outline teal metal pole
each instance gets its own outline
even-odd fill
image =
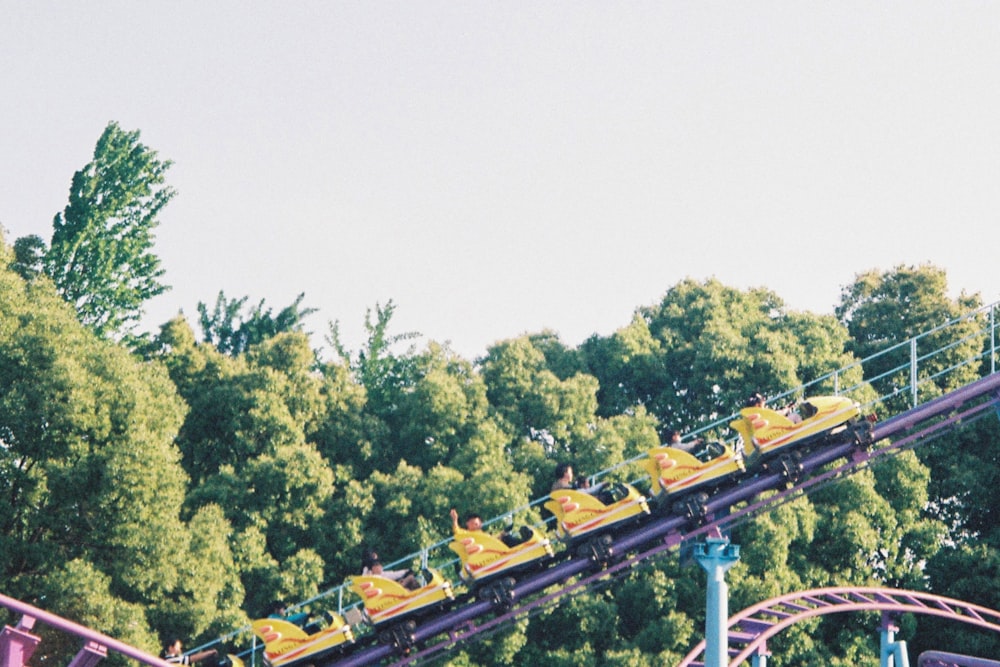
[[[725,581],[725,572],[739,560],[739,546],[729,544],[728,540],[717,538],[709,538],[703,543],[696,544],[694,556],[707,573],[706,613],[705,636],[705,667],[726,667],[728,654],[728,587]]]
[[[880,667],[909,667],[906,645],[904,640],[896,641],[895,634],[899,629],[891,615],[883,613],[880,631]]]

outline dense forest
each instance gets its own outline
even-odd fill
[[[98,142],[93,161],[74,176],[66,209],[55,218],[52,238],[0,239],[0,573],[4,592],[154,652],[168,637],[181,636],[191,645],[227,634],[266,612],[274,600],[304,601],[358,571],[362,546],[375,544],[386,560],[403,557],[450,535],[449,508],[495,517],[547,494],[556,465],[567,460],[585,472],[605,470],[657,446],[669,429],[689,431],[733,412],[752,391],[780,394],[980,307],[979,295],[948,296],[945,272],[929,264],[859,272],[831,316],[791,311],[767,289],[737,290],[715,281],[679,281],[615,332],[570,348],[549,331],[498,342],[480,359],[465,359],[433,340],[417,348],[413,333],[392,331],[393,303],[375,304],[366,317],[367,343],[359,350],[345,350],[331,325],[327,357],[312,347],[302,322],[314,314],[298,300],[278,311],[219,294],[213,307],[201,303],[197,323],[178,316],[146,336],[133,333],[144,301],[165,289],[152,238],[158,213],[174,194],[164,182],[169,163],[112,122]],[[1000,505],[1000,421],[988,418],[793,502],[738,528],[741,560],[728,574],[732,611],[784,592],[831,585],[864,584],[927,590],[1000,609],[1000,535],[991,509]],[[704,621],[704,573],[672,556],[637,568],[613,586],[573,597],[447,658],[452,665],[673,665],[699,640]],[[835,617],[794,627],[772,642],[773,665],[877,665],[877,618]],[[908,617],[899,635],[915,650],[934,648],[985,656],[1000,655],[996,637]],[[979,367],[938,376],[932,364],[920,368],[934,394],[978,378]],[[955,359],[977,356],[989,341],[947,330]],[[51,635],[35,655],[67,660],[77,642]]]

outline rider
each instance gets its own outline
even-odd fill
[[[794,401],[786,406],[772,410],[788,418],[791,422],[796,424],[801,422],[802,418],[794,409]],[[766,400],[760,392],[755,392],[747,399],[745,407],[749,408],[756,407],[765,407]]]
[[[497,536],[508,548],[514,547],[530,538],[530,531],[526,527],[522,527],[520,536],[513,534],[513,524]],[[475,532],[482,532],[483,522],[481,516],[475,513],[471,513],[466,516],[464,523],[466,531]],[[457,535],[461,529],[459,525],[459,516],[457,511],[453,507],[449,512],[452,522],[452,526],[453,534]]]
[[[680,430],[672,430],[668,432],[668,440],[666,446],[686,452],[690,454],[703,463],[707,463],[722,454],[724,450],[719,443],[713,442],[707,442],[702,438],[697,438],[682,442]]]
[[[478,514],[470,513],[465,517],[465,530],[472,531],[481,531],[483,524],[482,518]],[[452,521],[452,528],[454,533],[456,533],[460,530],[458,513],[456,509],[452,508],[449,513]]]
[[[554,472],[555,479],[551,488],[552,493],[560,490],[571,489],[593,496],[606,505],[610,505],[628,494],[622,485],[601,483],[592,486],[589,479],[585,474],[574,479],[574,471],[572,465],[568,463],[559,463]]]
[[[161,654],[161,658],[167,662],[176,664],[189,665],[198,663],[217,656],[217,651],[214,649],[209,649],[189,655],[183,654],[183,643],[179,638],[175,638],[168,644],[164,648]]]
[[[370,549],[362,556],[362,576],[377,576],[389,579],[397,582],[408,590],[415,590],[420,588],[420,583],[410,570],[385,570],[376,551]]]

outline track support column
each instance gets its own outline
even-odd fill
[[[899,629],[892,614],[886,612],[882,612],[880,632],[880,667],[909,667],[906,645],[905,641],[895,641],[895,634]]]
[[[739,560],[739,546],[729,544],[728,540],[719,538],[710,538],[695,546],[695,558],[707,573],[705,644],[705,667],[726,667],[728,655],[728,587],[725,581],[725,572]]]

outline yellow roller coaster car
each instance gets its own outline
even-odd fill
[[[264,643],[264,663],[269,667],[292,667],[309,663],[329,654],[355,640],[350,626],[337,614],[328,614],[329,626],[312,634],[307,634],[303,629],[292,623],[282,619],[268,618],[256,620],[252,624],[253,631]]]
[[[398,622],[429,611],[440,609],[455,597],[450,583],[434,570],[425,570],[430,576],[427,584],[415,590],[408,590],[397,582],[384,577],[372,575],[364,575],[349,577],[348,582],[352,591],[362,598],[366,615],[372,626],[377,627]]]
[[[586,492],[572,489],[561,489],[552,491],[550,498],[544,505],[557,519],[557,534],[562,540],[573,541],[585,536],[604,532],[621,523],[632,520],[649,513],[649,507],[645,497],[629,484],[608,484],[600,488]]]
[[[731,422],[730,426],[739,433],[742,438],[747,467],[752,467],[781,451],[815,445],[827,438],[847,430],[860,419],[860,405],[850,398],[835,396],[831,397],[813,397],[799,404],[798,411],[802,421],[797,421],[778,411],[763,407],[747,407],[740,411],[741,417]]]
[[[482,583],[502,574],[508,574],[531,567],[552,556],[554,552],[550,541],[532,527],[526,526],[521,528],[520,543],[508,545],[502,539],[478,530],[455,529],[454,538],[448,547],[457,554],[461,561],[461,578],[468,583]]]
[[[709,490],[743,472],[745,468],[741,452],[724,443],[718,442],[705,442],[692,445],[686,448],[663,446],[648,451],[643,466],[652,479],[651,492],[655,498],[663,494],[667,497],[679,497],[698,490]]]

